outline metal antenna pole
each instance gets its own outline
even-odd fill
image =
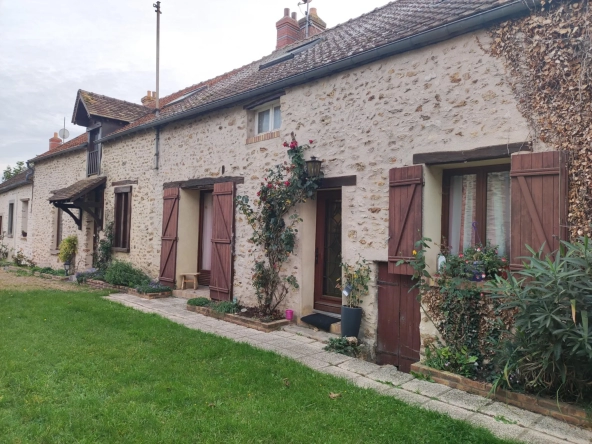
[[[153,6],[157,15],[157,28],[156,51],[156,96],[155,107],[157,111],[159,108],[159,69],[160,47],[160,17],[161,13],[160,6],[161,1],[157,1]]]
[[[310,37],[309,36],[310,17],[309,12],[309,7],[310,1],[307,1],[306,4],[307,4],[306,21],[306,38]]]

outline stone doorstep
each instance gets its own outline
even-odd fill
[[[585,410],[581,409],[569,404],[558,402],[525,394],[512,392],[502,389],[498,389],[495,394],[491,393],[492,385],[484,382],[476,381],[448,372],[433,369],[419,363],[411,364],[411,371],[419,373],[431,377],[434,382],[484,397],[488,397],[510,405],[549,417],[564,421],[570,424],[578,426],[592,429],[592,419],[589,418]]]

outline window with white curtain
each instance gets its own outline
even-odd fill
[[[499,246],[499,255],[509,255],[510,237],[510,178],[509,165],[496,166],[450,170],[445,171],[444,178],[444,202],[443,237],[451,253],[456,255],[471,246],[488,243]]]

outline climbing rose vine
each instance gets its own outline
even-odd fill
[[[286,297],[291,289],[298,289],[298,283],[295,276],[282,273],[282,267],[294,250],[297,231],[296,226],[301,220],[295,212],[288,215],[295,206],[313,197],[322,177],[308,177],[303,153],[311,145],[299,145],[296,139],[296,135],[292,133],[290,143],[284,142],[289,160],[270,169],[261,183],[256,199],[251,203],[248,196],[237,196],[237,208],[246,218],[253,231],[250,241],[258,247],[259,252],[263,253],[264,260],[256,261],[253,269],[252,284],[255,289],[261,314],[272,315]]]

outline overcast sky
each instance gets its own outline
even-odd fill
[[[85,129],[72,125],[71,120],[77,90],[82,89],[138,103],[148,90],[155,90],[155,14],[152,0],[105,0],[101,1],[75,0],[0,0],[0,171],[19,160],[26,160],[48,150],[48,139],[63,126],[64,116],[71,138],[82,133]],[[272,52],[276,43],[275,22],[283,16],[283,8],[288,7],[302,17],[296,0],[161,0],[161,97],[168,94],[244,65]],[[310,5],[317,8],[319,16],[331,27],[386,4],[389,0],[314,0]]]

